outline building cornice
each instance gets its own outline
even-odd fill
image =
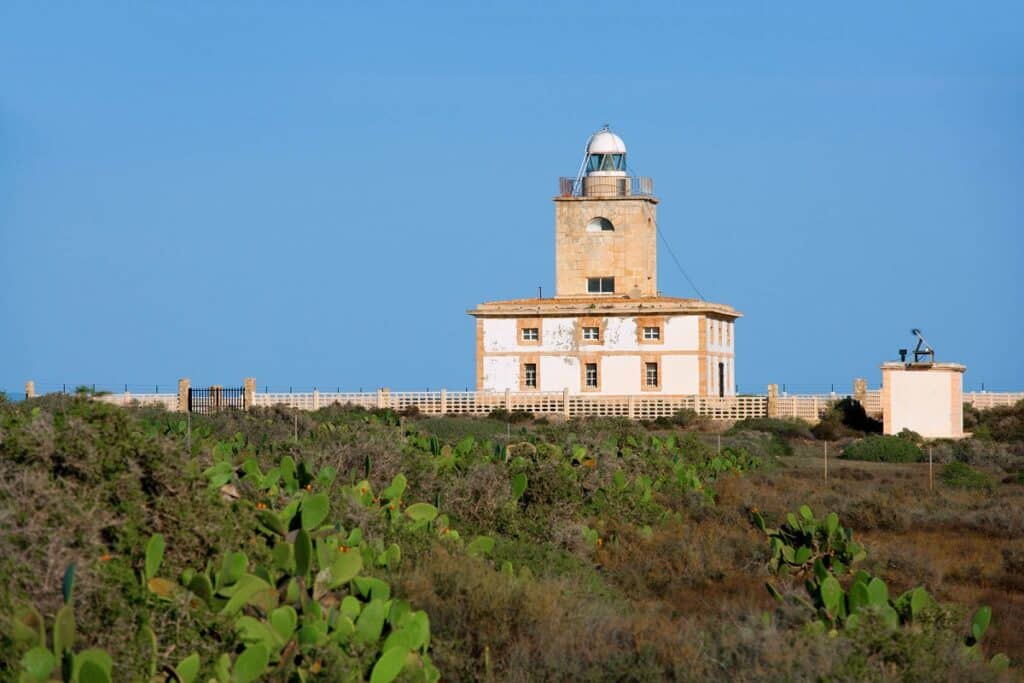
[[[742,317],[741,313],[728,305],[687,298],[663,297],[592,296],[588,297],[567,297],[518,299],[487,302],[479,304],[475,309],[467,310],[468,314],[478,318],[539,317],[613,316],[634,316],[658,314],[710,315],[732,320]]]
[[[880,366],[882,370],[927,371],[932,371],[965,372],[966,366],[958,363],[944,362],[907,362],[892,361],[884,363]]]

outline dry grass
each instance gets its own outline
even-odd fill
[[[729,474],[714,481],[715,504],[673,485],[669,458],[621,443],[651,436],[641,426],[616,420],[516,426],[516,439],[544,441],[566,452],[580,442],[597,458],[592,467],[577,467],[548,454],[520,464],[530,479],[522,500],[511,501],[510,467],[483,443],[453,471],[436,468],[433,457],[408,445],[403,425],[333,408],[314,416],[300,415],[299,443],[293,443],[293,414],[274,410],[218,416],[207,425],[224,439],[240,431],[265,469],[286,452],[313,466],[336,466],[339,476],[330,489],[333,516],[347,528],[361,526],[369,539],[401,543],[404,561],[396,571],[372,570],[394,584],[396,594],[431,616],[433,657],[448,680],[733,680],[737,681],[992,680],[991,671],[964,659],[959,643],[970,608],[984,603],[993,607],[993,623],[983,647],[1021,657],[1024,648],[1024,486],[1003,483],[988,492],[929,487],[927,464],[895,465],[832,459],[826,485],[819,444],[796,443],[797,456],[773,459],[775,442],[745,433],[723,435],[723,444],[759,453],[767,466],[740,476]],[[0,612],[17,600],[33,600],[48,619],[58,608],[60,576],[69,560],[79,565],[78,611],[89,645],[109,648],[124,665],[122,679],[133,680],[144,665],[134,638],[143,622],[154,625],[165,660],[194,649],[206,654],[232,646],[231,627],[176,605],[158,604],[137,586],[144,538],[158,530],[168,538],[166,575],[203,564],[239,547],[257,556],[251,509],[208,492],[200,471],[211,455],[200,448],[199,462],[187,460],[176,436],[144,436],[135,420],[146,414],[67,403],[48,404],[31,420],[0,423]],[[809,636],[800,627],[812,616],[799,606],[777,604],[765,591],[767,543],[749,522],[749,510],[759,509],[772,524],[805,503],[820,514],[834,509],[870,551],[866,566],[898,591],[922,584],[940,600],[961,605],[954,629],[904,629],[895,635],[876,623],[834,638]],[[382,517],[344,497],[340,487],[363,478],[368,460],[372,486],[379,491],[400,471],[409,478],[408,500],[435,501],[465,537],[484,532],[497,538],[494,560],[476,559],[428,534],[396,535]],[[500,422],[439,419],[410,423],[420,429],[435,428],[450,441],[466,435],[500,438]],[[641,501],[632,484],[641,475],[665,479],[650,501]],[[602,542],[596,549],[584,541],[583,528],[598,529]],[[620,470],[629,478],[627,490],[614,493],[613,476]],[[512,578],[497,569],[507,559],[518,574]],[[0,659],[17,651],[0,637]],[[702,436],[706,448],[717,444],[717,437]]]

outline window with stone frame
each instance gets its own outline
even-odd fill
[[[643,329],[643,339],[648,341],[653,340],[661,340],[661,328],[657,326],[645,326]]]
[[[527,327],[522,329],[522,339],[525,341],[537,341],[539,338],[539,329],[534,327]]]
[[[595,326],[584,326],[582,333],[582,338],[587,341],[600,341],[600,328]]]
[[[658,369],[658,362],[647,362],[645,365],[645,385],[648,387],[657,387],[659,384]]]
[[[526,387],[535,388],[537,387],[537,365],[534,363],[526,363],[524,367],[524,384]]]
[[[585,363],[585,386],[589,388],[598,388],[598,367],[597,363]]]

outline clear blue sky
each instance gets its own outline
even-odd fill
[[[606,121],[625,138],[634,170],[655,178],[661,228],[705,297],[739,308],[737,380],[743,391],[762,391],[770,381],[809,391],[862,376],[879,383],[878,364],[912,342],[908,329],[921,326],[942,360],[964,362],[969,388],[1024,390],[1024,283],[1024,6],[1017,2],[822,4],[557,2],[527,3],[7,2],[0,3],[0,388],[20,392],[23,384],[171,385],[178,377],[237,386],[247,374],[272,387],[461,388],[474,385],[474,324],[465,311],[481,301],[553,291],[553,204],[559,176],[575,173],[587,135]],[[662,248],[659,289],[680,297],[694,294]]]

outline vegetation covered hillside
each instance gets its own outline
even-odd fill
[[[837,422],[815,432],[800,424],[765,420],[739,424],[721,435],[693,418],[647,425],[615,420],[554,422],[507,414],[485,419],[423,417],[336,407],[309,414],[277,408],[190,418],[153,409],[124,410],[82,398],[52,396],[0,408],[0,677],[23,681],[590,680],[1015,680],[1024,635],[1024,452],[1011,416],[972,415],[986,438],[926,445],[913,435],[900,436],[917,450],[880,444]],[[927,463],[918,462],[929,447],[938,463],[930,491]],[[833,439],[826,485],[821,438]],[[880,462],[891,451],[907,462]]]

